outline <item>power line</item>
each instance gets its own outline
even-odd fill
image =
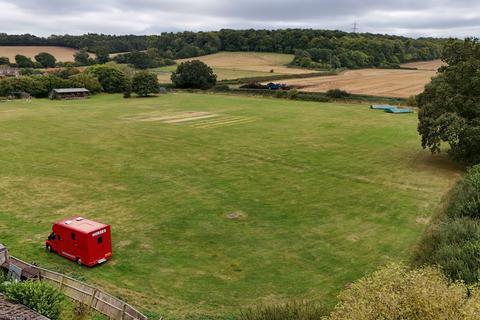
[[[357,33],[357,32],[359,28],[358,29],[358,24],[356,20],[356,18],[353,24],[353,33]]]

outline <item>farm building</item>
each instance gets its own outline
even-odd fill
[[[20,70],[19,68],[15,68],[8,66],[0,66],[0,78],[11,77],[16,77],[20,76]]]
[[[79,99],[88,97],[90,94],[89,90],[85,88],[67,88],[63,89],[54,89],[50,92],[49,97],[51,99]]]

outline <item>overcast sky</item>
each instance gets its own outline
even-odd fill
[[[11,34],[28,33],[39,35],[99,33],[116,34],[153,34],[165,31],[182,31],[217,30],[223,28],[265,28],[269,29],[286,28],[305,28],[336,29],[351,31],[355,19],[361,32],[385,33],[412,36],[452,36],[457,37],[480,36],[480,0],[474,0],[342,0],[329,1],[319,0],[148,0],[0,0],[0,31]]]

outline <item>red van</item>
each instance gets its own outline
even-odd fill
[[[46,242],[46,249],[51,252],[55,252],[81,265],[85,265],[90,267],[107,261],[112,255],[110,226],[102,223],[97,222],[76,216],[70,219],[66,219],[55,223],[52,227],[52,232]]]

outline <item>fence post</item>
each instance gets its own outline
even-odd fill
[[[92,308],[94,300],[95,300],[95,297],[97,292],[97,288],[95,288],[92,295],[91,299],[88,306],[89,306],[90,310]]]
[[[62,276],[60,286],[59,292],[60,291],[61,293],[63,288],[65,276],[63,274]]]
[[[128,304],[124,303],[122,312],[122,316],[121,320],[125,320],[126,310],[127,305]]]

